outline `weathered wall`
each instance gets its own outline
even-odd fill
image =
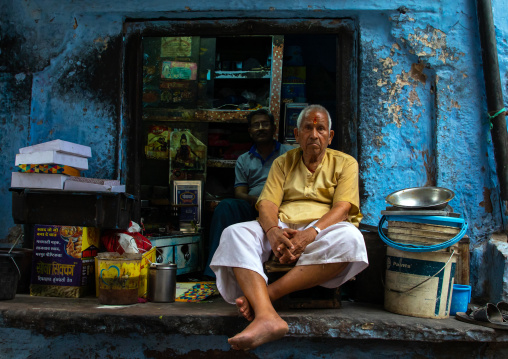
[[[361,113],[360,139],[361,163],[366,199],[362,208],[368,219],[374,218],[384,206],[384,196],[398,189],[427,185],[435,185],[452,189],[456,195],[451,204],[455,211],[461,213],[470,225],[468,233],[471,238],[475,254],[472,260],[472,279],[478,295],[482,292],[485,278],[477,269],[482,267],[485,242],[491,233],[504,227],[486,110],[480,45],[477,33],[478,27],[474,2],[464,1],[451,6],[435,3],[420,11],[402,9],[398,12],[362,15],[359,20],[362,32]]]
[[[384,197],[393,191],[408,187],[434,185],[450,188],[457,194],[451,205],[468,220],[473,250],[472,277],[478,295],[483,292],[483,277],[481,271],[485,243],[492,232],[502,230],[505,222],[504,205],[500,199],[486,110],[485,95],[475,2],[471,0],[422,2],[416,1],[263,1],[252,2],[219,0],[214,2],[164,1],[157,0],[129,2],[86,0],[68,3],[55,0],[37,0],[15,1],[1,0],[0,52],[0,173],[2,185],[0,189],[0,237],[6,243],[13,226],[8,188],[17,148],[57,138],[78,142],[92,147],[93,154],[87,176],[116,178],[123,169],[119,161],[125,138],[119,139],[119,129],[123,122],[121,80],[123,19],[128,18],[196,18],[251,17],[266,18],[329,17],[351,17],[357,20],[360,38],[359,49],[359,155],[362,185],[362,209],[367,224],[376,224],[385,205]],[[507,0],[493,0],[501,73],[506,100],[508,91]]]

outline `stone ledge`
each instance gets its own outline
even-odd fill
[[[234,306],[228,304],[218,297],[209,302],[201,303],[146,303],[127,306],[110,307],[100,305],[94,297],[74,299],[43,297],[32,297],[28,295],[17,295],[14,300],[0,301],[0,327],[7,328],[28,329],[47,336],[55,336],[73,333],[98,334],[102,333],[122,335],[135,332],[145,334],[158,333],[188,335],[223,335],[232,336],[242,330],[247,322],[239,317]],[[508,343],[508,332],[461,322],[452,317],[448,319],[426,319],[399,315],[387,312],[380,306],[357,303],[343,302],[343,307],[339,309],[304,309],[280,311],[281,316],[289,323],[288,337],[325,339],[330,338],[364,340],[412,341],[437,343],[442,342],[473,342]]]

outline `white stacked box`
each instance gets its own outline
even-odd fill
[[[68,166],[72,167],[79,170],[88,170],[88,159],[83,157],[67,154],[62,153],[55,151],[49,150],[51,151],[45,151],[35,152],[23,154],[16,154],[16,158],[15,163],[16,166],[23,164],[56,164]]]
[[[29,173],[12,172],[11,183],[11,187],[27,188],[46,189],[64,189],[64,183],[69,176],[62,174]]]
[[[89,158],[91,157],[91,148],[87,146],[77,144],[70,142],[57,139],[55,140],[26,147],[19,149],[19,154],[27,154],[36,152],[49,151],[55,151],[59,153],[67,154],[76,156],[80,157]]]
[[[15,165],[36,165],[41,164],[68,166],[80,171],[88,169],[88,158],[91,157],[91,148],[87,146],[81,145],[66,141],[60,140],[55,140],[22,148],[19,150],[19,154],[16,154]],[[64,183],[71,176],[63,174],[13,172],[11,179],[11,187],[46,189],[64,189]]]
[[[66,181],[64,186],[64,190],[81,191],[92,191],[121,192],[125,192],[125,185],[120,185],[120,180],[113,180],[92,178],[76,177],[71,177]]]

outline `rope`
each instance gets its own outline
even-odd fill
[[[452,260],[454,253],[455,255],[455,250],[453,250],[451,255],[450,257],[443,267],[436,273],[433,276],[429,277],[422,282],[416,285],[411,288],[404,291],[401,291],[393,289],[388,288],[388,290],[394,292],[398,293],[403,294],[407,293],[413,290],[422,285],[439,274],[439,273],[443,271],[450,262]]]
[[[504,107],[493,115],[488,114],[490,126],[491,131],[493,127],[492,120],[502,113],[507,111],[505,107]]]
[[[8,253],[10,254],[13,249],[19,240],[23,235],[24,234],[20,234],[17,238],[14,243],[10,249]],[[10,258],[16,267],[18,271],[20,277],[21,277],[21,273],[19,268],[16,262],[12,256]]]

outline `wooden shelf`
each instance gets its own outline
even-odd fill
[[[261,78],[267,79],[271,79],[271,70],[259,70],[255,71],[215,71],[215,79],[263,79]]]
[[[236,164],[236,160],[213,159],[208,159],[207,162],[207,167],[224,168],[234,168]]]
[[[248,114],[255,110],[195,110],[195,119],[200,121],[211,122],[228,122],[243,123],[247,123],[247,118]]]
[[[142,120],[145,121],[194,121],[194,118],[196,110],[194,109],[181,109],[159,108],[145,108],[143,111]]]
[[[226,123],[230,122],[237,123],[247,123],[247,115],[254,110],[232,110],[198,109],[178,109],[156,108],[144,108],[143,121],[184,121],[193,122],[197,121],[204,122],[221,122]]]

